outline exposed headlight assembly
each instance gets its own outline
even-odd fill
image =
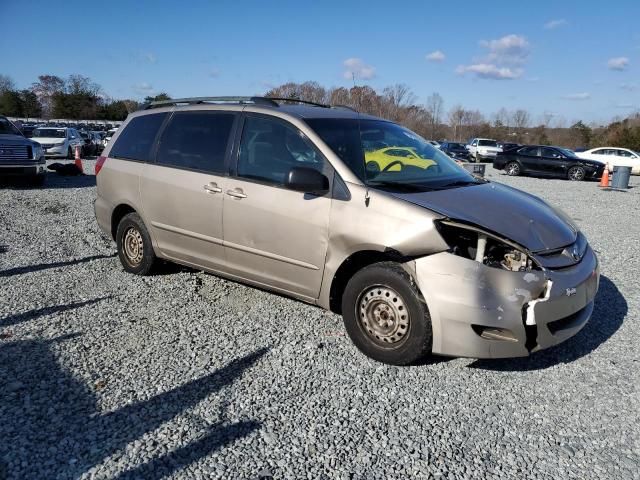
[[[449,220],[437,220],[436,226],[440,234],[448,245],[452,254],[476,261],[490,267],[517,272],[524,272],[542,269],[535,260],[527,253],[526,249],[515,243],[485,231],[478,227]]]

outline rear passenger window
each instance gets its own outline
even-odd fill
[[[527,147],[520,149],[518,152],[523,155],[534,156],[538,156],[538,147]]]
[[[120,134],[109,155],[110,157],[143,161],[150,161],[153,144],[157,134],[168,113],[160,113],[140,116],[131,120]]]
[[[156,159],[158,164],[180,168],[192,169],[212,172],[223,173],[225,156],[230,135],[235,117],[234,113],[192,112],[175,113],[163,133]]]

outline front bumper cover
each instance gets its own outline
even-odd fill
[[[500,358],[526,356],[533,352],[559,344],[576,334],[590,319],[599,282],[599,268],[597,258],[588,246],[584,256],[576,265],[564,269],[524,272],[512,272],[486,266],[478,262],[444,252],[414,260],[416,280],[429,308],[433,332],[433,353],[452,356],[479,358]]]

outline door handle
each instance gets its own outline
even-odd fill
[[[242,199],[247,197],[247,195],[243,193],[241,189],[236,189],[232,190],[227,190],[227,195],[228,195],[235,198]]]
[[[221,193],[222,189],[218,187],[216,183],[212,182],[208,184],[206,184],[202,187],[209,193]]]

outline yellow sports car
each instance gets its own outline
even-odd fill
[[[416,149],[407,147],[387,147],[381,149],[365,152],[366,169],[371,172],[384,171],[400,171],[403,166],[413,166],[425,169],[436,164],[433,160],[422,158],[418,155]]]

